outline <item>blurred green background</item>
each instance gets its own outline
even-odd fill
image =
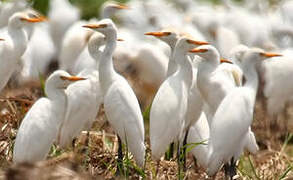
[[[99,13],[100,7],[106,0],[69,0],[72,4],[76,6],[81,10],[83,20],[84,19],[90,19],[90,18],[95,16],[99,16]],[[29,0],[32,4],[33,7],[42,13],[46,15],[48,11],[49,5],[49,1],[51,0]],[[115,0],[116,2],[125,3],[129,0]]]
[[[92,17],[98,17],[100,8],[103,3],[109,0],[69,0],[72,4],[76,6],[81,10],[82,18],[85,19],[89,19]],[[32,5],[33,7],[42,13],[46,15],[47,15],[48,10],[49,8],[49,4],[50,0],[28,0]],[[209,1],[215,4],[220,4],[222,0],[199,0],[202,1]],[[275,4],[280,0],[262,0],[265,1],[269,1],[270,5]],[[111,0],[114,1],[122,3],[125,3],[130,0]],[[235,2],[240,2],[244,0],[242,0],[232,0]],[[10,1],[8,0],[1,0],[4,1]],[[172,0],[175,1],[177,1],[176,0]],[[255,0],[250,0],[253,1]]]

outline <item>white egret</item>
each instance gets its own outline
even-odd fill
[[[133,91],[127,81],[114,70],[112,57],[114,49],[116,48],[117,32],[116,26],[114,24],[110,19],[103,19],[97,24],[91,24],[83,26],[99,32],[105,35],[106,46],[103,53],[102,52],[99,68],[99,78],[103,95],[104,106],[106,115],[111,125],[115,131],[121,139],[123,143],[127,143],[128,148],[133,155],[138,165],[142,167],[144,164],[145,153],[144,136],[144,129],[143,120],[141,112],[138,101]],[[120,163],[122,160],[122,148],[120,142],[119,144],[120,153],[119,151],[118,153]]]
[[[40,22],[45,20],[45,18],[41,16],[33,17],[29,17],[27,13],[23,13],[19,12],[21,13],[15,13],[9,20],[7,32],[7,37],[4,37],[5,41],[5,42],[1,44],[0,51],[0,91],[4,88],[12,74],[15,70],[17,66],[19,60],[25,51],[27,46],[28,38],[27,40],[27,35],[24,31],[23,27],[28,24],[33,23]]]
[[[67,71],[74,72],[78,73],[85,68],[84,63],[86,67],[91,66],[91,58],[87,52],[87,43],[89,39],[93,32],[89,30],[88,31],[81,28],[81,26],[90,23],[95,23],[98,21],[94,18],[88,21],[81,20],[74,23],[70,26],[64,35],[62,42],[59,58],[60,68]],[[113,16],[117,11],[121,10],[128,9],[128,7],[122,4],[118,4],[113,2],[106,2],[102,5],[101,12],[101,18],[109,18]]]
[[[250,137],[250,126],[252,122],[255,101],[258,85],[258,81],[256,69],[256,64],[267,57],[280,56],[277,54],[269,54],[259,50],[253,49],[244,53],[242,57],[243,63],[241,66],[244,72],[246,79],[244,86],[240,87],[235,87],[229,91],[217,108],[210,126],[210,135],[208,149],[208,175],[212,176],[218,171],[223,164],[231,162],[230,167],[226,169],[229,176],[233,177],[236,173],[235,165],[245,146],[247,146],[247,137]],[[197,54],[206,59],[211,59],[211,56],[215,56],[214,49],[212,46],[202,46],[189,51]]]
[[[69,144],[72,139],[76,136],[83,130],[87,130],[91,127],[94,120],[98,112],[100,106],[102,102],[102,94],[99,79],[99,64],[100,58],[102,51],[99,50],[100,46],[104,44],[104,37],[101,33],[96,33],[91,36],[89,42],[88,49],[93,58],[96,60],[97,66],[90,69],[86,69],[79,73],[78,76],[86,77],[88,79],[73,84],[69,86],[66,90],[68,102],[65,119],[61,126],[60,132],[60,136],[58,137],[58,141],[61,146],[64,147]]]
[[[84,78],[74,76],[70,76],[66,71],[58,70],[51,74],[47,80],[45,86],[45,93],[47,94],[47,98],[45,97],[38,100],[31,108],[22,121],[17,134],[14,146],[13,156],[13,160],[15,163],[28,162],[34,162],[42,160],[46,157],[54,140],[56,140],[58,131],[61,124],[65,117],[65,112],[67,104],[67,99],[65,91],[68,85],[76,81],[82,80],[86,79]]]
[[[50,20],[49,23],[51,36],[55,46],[56,52],[57,57],[58,57],[60,52],[62,40],[65,33],[70,26],[76,21],[80,19],[80,12],[78,8],[73,6],[68,0],[50,0],[49,5],[49,9],[48,16]]]
[[[190,87],[192,83],[192,66],[190,61],[187,57],[187,53],[190,48],[207,43],[204,42],[196,41],[183,37],[176,44],[175,50],[173,55],[172,55],[178,65],[177,71],[167,78],[160,87],[153,101],[150,113],[150,138],[152,153],[153,157],[158,160],[163,154],[166,150],[169,144],[174,141],[180,141],[184,132],[183,132],[188,103],[188,98]]]
[[[184,132],[186,132],[186,137],[184,143],[183,141],[183,145],[185,145],[189,127],[194,124],[194,123],[200,116],[202,109],[202,100],[200,96],[200,94],[197,88],[196,78],[197,74],[197,70],[196,68],[192,68],[192,82],[188,96],[188,106],[187,110],[186,117],[184,120]],[[176,72],[177,68],[177,64],[173,56],[172,57],[175,47],[176,43],[180,36],[186,36],[186,34],[185,33],[181,33],[173,29],[167,29],[160,32],[149,32],[144,34],[147,35],[151,35],[156,37],[165,42],[170,46],[171,50],[171,57],[170,57],[168,65],[167,78],[174,74]],[[173,143],[172,143],[170,148],[170,152],[173,153]],[[198,46],[202,43],[198,41]]]

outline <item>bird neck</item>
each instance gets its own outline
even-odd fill
[[[49,83],[48,82],[45,86],[45,92],[48,98],[49,99],[53,101],[60,101],[65,103],[66,99],[66,96],[65,89],[61,88],[58,88],[53,85],[52,85]]]
[[[116,71],[114,69],[112,57],[112,55],[116,47],[116,43],[117,35],[116,33],[114,33],[106,35],[106,45],[104,50],[101,56],[101,58],[99,66],[99,70],[100,76],[99,75],[101,85],[104,92],[105,93],[108,88],[109,88],[111,84],[115,79],[115,78],[117,75]]]
[[[170,46],[171,48],[171,53],[169,59],[167,73],[167,77],[168,77],[175,73],[177,69],[177,62],[176,64],[175,59],[173,55],[174,53],[174,47]]]
[[[188,57],[185,51],[180,48],[176,48],[174,53],[173,57],[178,65],[178,70],[177,68],[178,74],[179,76],[180,74],[183,78],[183,81],[189,86],[190,86],[192,79],[192,65],[190,59],[188,59]]]
[[[102,51],[99,48],[103,45],[105,44],[104,37],[98,36],[96,34],[92,35],[95,36],[94,39],[91,39],[88,44],[88,50],[91,56],[96,62],[96,67],[98,71],[99,67]]]
[[[258,88],[258,77],[256,69],[256,64],[252,63],[248,63],[244,65],[243,70],[244,77],[246,78],[246,83],[245,81],[244,87],[246,87],[251,95],[250,97],[252,97],[252,103],[253,101],[254,103]]]
[[[8,33],[12,41],[13,45],[13,52],[11,52],[11,55],[14,57],[18,57],[22,56],[26,49],[28,40],[27,41],[27,37],[23,29],[19,27],[9,26],[8,27]]]

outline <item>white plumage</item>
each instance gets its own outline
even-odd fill
[[[45,92],[48,97],[39,99],[31,108],[22,121],[18,131],[14,146],[13,156],[13,160],[15,163],[28,162],[34,162],[39,161],[45,159],[48,153],[53,142],[57,137],[58,131],[63,120],[64,121],[67,103],[67,99],[66,95],[65,90],[69,84],[75,81],[80,80],[84,80],[84,78],[72,77],[67,72],[59,70],[60,71],[56,71],[47,79],[45,87]]]
[[[113,22],[109,19],[105,19],[96,24],[91,24],[84,26],[92,29],[101,33],[105,35],[106,46],[103,53],[102,52],[99,68],[99,78],[101,86],[106,116],[107,116],[108,120],[115,131],[121,139],[123,143],[127,144],[129,150],[133,155],[138,165],[142,167],[144,164],[145,153],[144,136],[144,129],[143,120],[141,112],[138,101],[133,91],[127,81],[114,70],[112,56],[113,52],[116,48],[117,34],[117,30]]]
[[[0,50],[0,65],[1,63],[0,70],[0,91],[4,88],[11,76],[14,71],[16,70],[18,62],[25,51],[27,47],[28,38],[23,28],[24,26],[34,22],[39,22],[44,20],[44,18],[42,17],[30,18],[27,13],[15,13],[9,20],[7,32],[6,36],[4,36],[5,42],[0,44],[1,45]]]

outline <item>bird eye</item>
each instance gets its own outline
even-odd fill
[[[171,35],[171,32],[164,32],[166,36],[167,34],[167,36]]]
[[[60,76],[60,79],[63,80],[67,80],[67,77],[65,76]]]
[[[99,24],[99,27],[102,28],[106,28],[107,26],[107,24]]]

